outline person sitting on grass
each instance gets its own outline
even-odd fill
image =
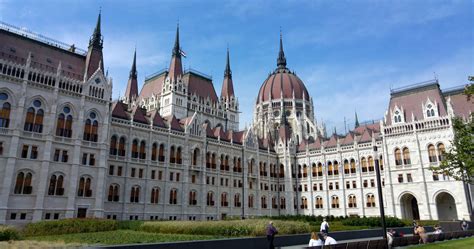
[[[322,234],[324,235],[322,235],[324,239],[325,242],[324,245],[333,245],[337,244],[337,241],[333,238],[329,236],[325,233]]]
[[[316,233],[317,232],[312,232],[311,234],[311,238],[308,245],[310,247],[317,246],[321,246],[323,245],[323,241],[320,239],[318,237]]]
[[[436,224],[434,227],[435,231],[434,230],[433,234],[441,234],[442,233],[441,226],[440,228],[439,224]]]

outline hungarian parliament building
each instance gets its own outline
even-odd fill
[[[4,23],[0,23],[0,224],[18,225],[43,220],[91,217],[122,220],[219,220],[228,217],[246,218],[285,215],[380,216],[376,166],[380,167],[383,202],[386,215],[407,219],[436,220],[470,219],[469,211],[470,187],[445,175],[433,173],[429,167],[438,165],[450,148],[453,137],[452,118],[456,116],[468,120],[474,108],[474,103],[463,94],[464,86],[442,91],[437,79],[397,89],[392,89],[383,120],[367,123],[355,122],[354,128],[345,134],[327,134],[323,124],[316,122],[313,101],[303,82],[287,64],[281,36],[275,70],[264,79],[255,102],[252,126],[239,130],[239,102],[234,90],[229,51],[227,55],[220,95],[216,91],[211,77],[197,71],[183,69],[178,26],[174,45],[170,43],[171,57],[169,68],[146,77],[142,89],[138,88],[136,57],[130,50],[131,68],[125,94],[117,100],[112,100],[112,79],[104,70],[103,41],[100,14],[87,48],[83,50]]]

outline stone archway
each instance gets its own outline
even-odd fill
[[[401,212],[402,216],[403,219],[414,220],[419,220],[420,218],[417,199],[411,194],[407,193],[403,195],[402,195],[400,199]]]
[[[455,201],[452,195],[446,192],[440,192],[436,197],[435,202],[436,200],[436,205],[438,216],[438,220],[442,221],[455,220],[458,218],[456,206]]]

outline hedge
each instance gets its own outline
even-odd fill
[[[18,232],[15,228],[7,226],[4,226],[0,225],[0,241],[3,241],[16,240],[20,239],[20,236]]]
[[[34,236],[55,235],[75,233],[83,233],[104,231],[117,230],[118,228],[118,222],[114,220],[98,219],[62,219],[64,220],[46,221],[42,221],[34,223],[27,224],[24,230],[24,234],[27,236]]]

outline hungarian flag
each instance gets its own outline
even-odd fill
[[[182,50],[180,49],[179,51],[181,55],[182,56],[186,58],[186,53]]]

